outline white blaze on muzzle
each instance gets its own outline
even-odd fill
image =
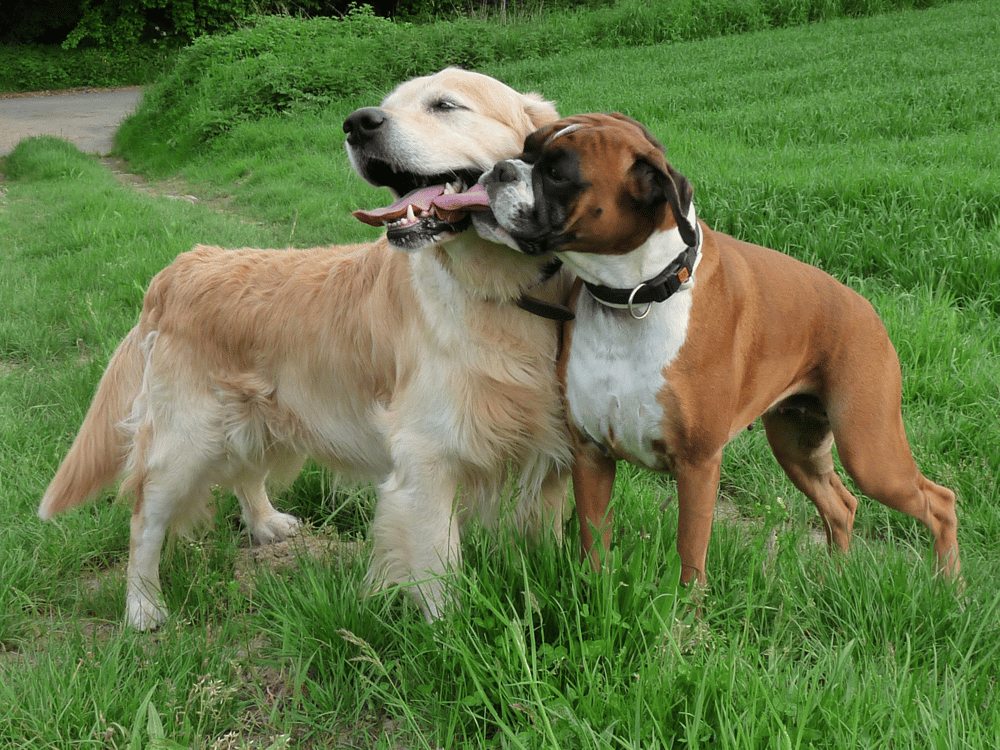
[[[502,227],[516,232],[525,214],[530,214],[535,204],[535,198],[532,185],[532,166],[519,159],[509,159],[502,163],[516,170],[517,177],[516,181],[508,181],[503,183],[498,187],[490,190],[490,209],[495,217]]]

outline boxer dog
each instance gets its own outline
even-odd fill
[[[117,479],[124,479],[122,492],[134,499],[127,579],[127,622],[138,628],[154,627],[167,616],[159,580],[159,559],[167,529],[184,529],[205,518],[213,484],[236,492],[250,535],[262,542],[292,534],[298,520],[272,508],[265,484],[294,479],[308,456],[346,476],[376,481],[378,498],[372,528],[373,556],[366,583],[372,588],[406,581],[427,618],[436,617],[445,603],[441,574],[460,558],[459,527],[469,513],[495,525],[509,479],[520,489],[511,525],[536,533],[548,527],[560,533],[569,476],[570,449],[556,376],[557,326],[516,306],[524,293],[563,301],[568,290],[564,275],[553,274],[546,259],[532,258],[477,237],[459,196],[497,161],[518,153],[527,134],[558,117],[552,104],[477,73],[450,69],[403,83],[378,106],[356,111],[344,123],[350,160],[363,177],[402,196],[390,207],[360,214],[369,223],[390,225],[387,235],[373,243],[294,250],[225,249],[201,246],[181,255],[150,283],[139,320],[112,357],[79,433],[41,501],[39,515],[46,519],[90,499]]]
[[[835,442],[845,470],[865,494],[924,523],[931,530],[938,567],[953,577],[960,571],[954,493],[924,477],[914,464],[901,417],[901,373],[896,353],[878,316],[867,301],[820,270],[778,252],[741,241],[711,229],[697,218],[691,184],[666,161],[662,145],[639,123],[617,114],[574,116],[544,127],[528,138],[521,156],[498,163],[483,179],[492,214],[473,215],[479,232],[535,257],[554,252],[580,279],[570,299],[576,320],[567,326],[559,368],[575,444],[574,486],[584,552],[599,566],[595,537],[608,549],[612,522],[609,504],[618,459],[676,477],[679,512],[677,547],[683,566],[682,581],[703,580],[724,445],[760,417],[775,457],[796,487],[814,503],[823,521],[829,545],[848,550],[857,502],[835,473],[831,450]]]

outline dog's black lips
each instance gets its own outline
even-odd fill
[[[564,245],[574,237],[571,233],[561,233],[553,232],[530,236],[510,233],[511,238],[517,243],[520,252],[528,256],[535,257],[558,251]]]
[[[457,222],[448,222],[435,217],[425,217],[415,224],[400,228],[389,228],[386,234],[387,238],[393,246],[400,248],[419,248],[439,241],[446,234],[458,234],[471,226],[471,218],[467,216]]]

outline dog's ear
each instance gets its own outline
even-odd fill
[[[667,169],[676,189],[678,200],[678,207],[683,217],[687,217],[693,198],[693,187],[687,178],[668,164]]]
[[[629,171],[625,186],[628,193],[641,207],[654,208],[668,201],[668,184],[671,178],[661,168],[644,157],[639,157]]]
[[[544,99],[539,95],[535,93],[522,94],[522,101],[524,112],[530,124],[530,129],[533,130],[552,123],[559,119],[558,113],[553,103]]]
[[[686,177],[677,171],[668,162],[667,172],[672,190],[667,202],[670,202],[681,237],[688,246],[694,246],[698,240],[698,236],[694,226],[689,221],[688,216],[693,198],[693,187]]]
[[[541,151],[544,143],[552,133],[554,129],[554,123],[549,123],[532,132],[525,140],[523,148],[524,154],[537,153]]]
[[[627,193],[643,208],[654,209],[666,203],[670,206],[682,238],[688,245],[694,245],[697,240],[696,232],[687,218],[693,198],[693,187],[685,177],[668,164],[663,167],[646,157],[639,157],[630,170],[626,183]]]

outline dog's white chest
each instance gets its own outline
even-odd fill
[[[604,447],[613,455],[649,469],[662,471],[667,468],[662,447],[664,413],[658,397],[665,384],[664,371],[676,357],[685,339],[691,304],[691,291],[687,290],[655,305],[644,320],[634,320],[627,310],[610,309],[600,304],[585,291],[581,292],[566,373],[566,391],[570,415],[577,429],[592,441]]]

